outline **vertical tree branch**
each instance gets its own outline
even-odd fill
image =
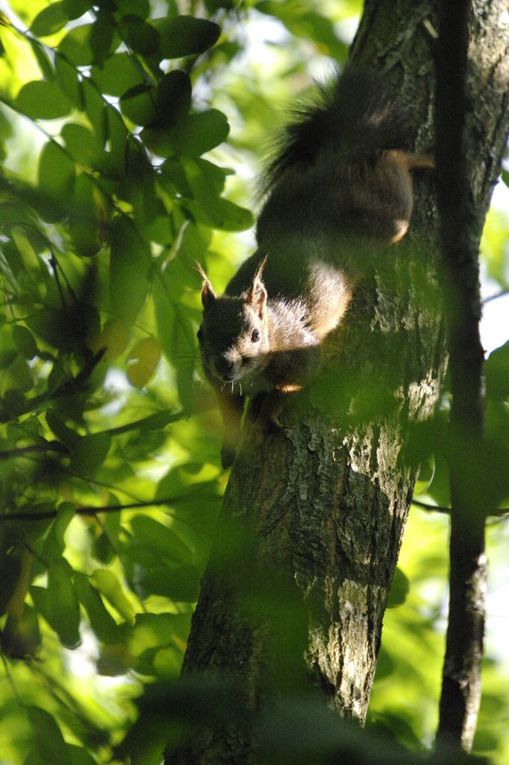
[[[452,745],[471,750],[475,732],[481,692],[481,663],[483,652],[486,572],[484,538],[485,518],[488,510],[476,489],[483,434],[483,351],[479,336],[480,302],[478,251],[483,211],[475,209],[471,177],[468,170],[465,124],[468,107],[467,90],[470,1],[460,0],[455,3],[442,2],[440,33],[438,47],[436,112],[437,186],[444,268],[444,298],[449,350],[452,397],[449,434],[449,455],[451,504],[449,620],[448,624],[437,745]]]

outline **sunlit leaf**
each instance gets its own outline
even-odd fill
[[[65,12],[69,19],[74,19],[78,18],[86,12],[91,8],[93,4],[92,0],[62,0],[62,4],[64,8]]]
[[[93,24],[87,23],[75,27],[68,32],[58,47],[59,51],[66,59],[69,62],[75,66],[89,66],[94,63],[94,54],[91,45],[91,36]]]
[[[61,556],[64,550],[65,546],[64,536],[70,523],[75,516],[75,507],[70,503],[62,503],[57,509],[57,516],[51,525],[47,536],[44,543],[44,555],[52,559],[55,559]]]
[[[74,165],[62,148],[54,142],[48,142],[43,148],[39,158],[38,175],[38,188],[48,201],[47,218],[52,219],[58,219],[67,206],[70,195],[71,196],[75,178],[75,170]]]
[[[41,10],[32,23],[30,30],[35,36],[42,37],[51,35],[60,30],[68,21],[68,16],[63,2],[55,2]]]
[[[36,607],[44,617],[50,626],[58,635],[63,645],[70,648],[75,648],[80,644],[79,621],[79,609],[70,574],[71,570],[68,564],[62,559],[51,563],[48,567],[48,584],[46,589],[34,585],[30,591]]]
[[[33,706],[27,709],[28,716],[32,726],[33,733],[36,743],[37,752],[42,762],[57,762],[61,765],[72,765],[70,754],[59,727],[52,716],[48,712]]]
[[[137,387],[141,387],[145,386],[154,374],[157,368],[161,354],[161,346],[159,342],[156,338],[144,338],[135,345],[130,351],[127,362],[127,376],[130,382]]]
[[[137,544],[140,543],[148,545],[151,549],[157,551],[157,554],[163,557],[167,557],[179,563],[186,564],[192,564],[192,555],[189,549],[171,529],[149,517],[140,515],[131,520],[131,526],[134,532]]]
[[[100,67],[95,65],[92,69],[92,77],[102,91],[104,93],[115,96],[122,96],[125,92],[134,87],[143,83],[143,75],[132,56],[124,52],[120,52],[108,58]]]
[[[105,353],[103,357],[103,361],[109,361],[119,356],[126,349],[129,338],[129,328],[122,320],[116,319],[111,319],[105,325],[100,333],[91,337],[87,341],[89,348],[95,353],[105,348]]]
[[[70,111],[71,106],[66,96],[57,83],[53,81],[47,82],[42,80],[29,82],[21,88],[16,99],[16,107],[27,116],[34,119],[43,119],[50,120],[60,118],[66,116]]]
[[[72,104],[80,110],[83,106],[83,96],[82,89],[79,77],[75,67],[70,64],[63,56],[56,56],[55,63],[56,79],[60,87]]]
[[[134,610],[131,603],[124,593],[122,585],[114,572],[108,569],[96,569],[92,574],[91,578],[93,582],[102,595],[106,598],[113,608],[127,621],[132,621],[134,614]]]
[[[76,573],[74,577],[74,582],[76,594],[87,613],[92,628],[100,641],[106,643],[116,643],[119,639],[119,632],[115,621],[105,607],[98,591],[92,585],[89,580],[85,575]]]

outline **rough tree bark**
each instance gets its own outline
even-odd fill
[[[167,754],[167,763],[203,765],[220,761],[234,765],[257,763],[252,719],[281,681],[277,607],[270,608],[270,593],[277,590],[297,607],[294,656],[306,656],[308,672],[340,714],[364,721],[380,642],[383,616],[412,494],[417,469],[404,460],[410,424],[426,421],[433,414],[445,368],[446,349],[438,299],[436,242],[437,232],[433,177],[417,180],[415,210],[408,241],[381,256],[375,276],[361,287],[343,331],[330,341],[332,360],[315,387],[291,401],[282,417],[287,430],[257,438],[249,429],[231,474],[212,555],[192,625],[184,671],[217,673],[228,681],[240,711],[234,722],[196,732],[186,745]],[[363,17],[351,54],[351,60],[383,70],[394,83],[403,102],[411,105],[416,150],[425,151],[433,148],[434,31],[437,27],[434,2],[407,0],[366,0]],[[476,101],[468,148],[477,203],[485,212],[498,170],[503,141],[498,70],[501,52],[499,23],[504,0],[479,0],[474,6],[472,60],[480,65],[472,73],[472,94]],[[264,594],[267,606],[263,613],[248,604],[250,591]],[[224,540],[233,538],[242,557],[242,568]],[[377,404],[368,417],[375,387]]]

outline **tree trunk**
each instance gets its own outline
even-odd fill
[[[381,636],[382,622],[416,477],[415,461],[406,459],[409,435],[414,425],[432,417],[447,361],[438,290],[433,176],[429,174],[416,180],[416,198],[411,230],[405,241],[381,254],[375,274],[361,285],[344,327],[329,339],[330,360],[316,385],[289,401],[282,416],[285,430],[263,435],[247,426],[242,448],[233,467],[218,527],[218,533],[193,620],[184,673],[206,672],[226,680],[238,708],[231,721],[197,730],[186,745],[167,754],[167,763],[257,763],[253,721],[268,697],[286,687],[299,688],[306,671],[343,716],[365,719]],[[411,105],[416,151],[432,151],[432,93],[434,85],[433,36],[436,23],[432,2],[415,3],[410,0],[366,0],[363,18],[352,51],[352,61],[384,70],[404,102]],[[501,100],[496,81],[502,0],[477,2],[472,31],[473,91],[478,97],[469,143],[478,206],[486,210],[502,152]],[[282,648],[279,638],[289,640],[283,624],[294,619],[293,639]]]

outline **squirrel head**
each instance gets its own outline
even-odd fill
[[[265,259],[257,268],[250,287],[238,296],[216,296],[209,280],[202,272],[203,281],[202,290],[203,320],[198,332],[198,337],[204,366],[211,376],[222,382],[240,382],[259,372],[266,365],[270,348],[267,306],[267,292],[262,279],[262,275]]]

